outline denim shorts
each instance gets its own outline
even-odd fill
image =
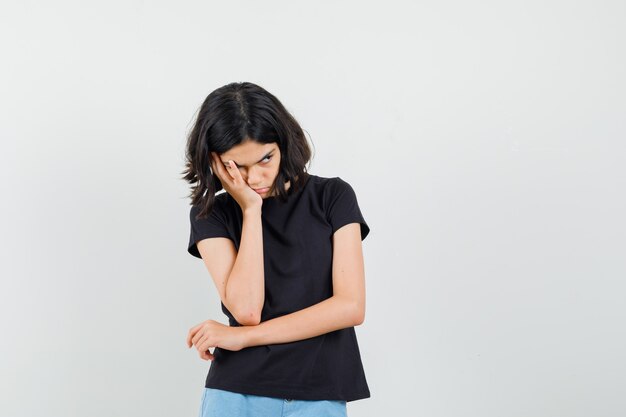
[[[346,400],[304,400],[288,399],[251,395],[211,388],[204,388],[199,415],[199,417],[347,417],[347,411]]]

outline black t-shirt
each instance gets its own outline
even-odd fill
[[[309,174],[305,185],[298,191],[287,190],[288,198],[285,203],[275,196],[263,199],[262,212],[265,300],[261,315],[262,322],[306,308],[332,296],[332,234],[342,226],[355,222],[360,223],[362,241],[369,234],[369,227],[362,216],[353,187],[339,177],[327,178]],[[216,348],[204,386],[246,394],[303,400],[340,400],[351,401],[371,397],[365,376],[354,327],[349,327],[300,341],[249,347],[236,351]],[[237,251],[240,245],[243,217],[240,206],[227,192],[217,194],[213,210],[207,219],[195,219],[199,209],[193,205],[190,211],[191,227],[188,252],[201,259],[195,242],[210,237],[226,237],[232,240]],[[241,326],[222,303],[222,310],[228,318],[230,326]]]

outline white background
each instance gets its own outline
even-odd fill
[[[209,364],[184,344],[188,329],[208,317],[226,323],[215,288],[201,261],[187,254],[189,187],[181,178],[185,140],[196,111],[210,91],[232,81],[253,81],[276,95],[300,122],[316,149],[310,172],[323,176],[339,176],[353,185],[371,232],[364,242],[368,312],[357,333],[372,398],[347,403],[349,416],[507,417],[622,416],[626,414],[625,200],[626,8],[624,1],[524,1],[362,2],[212,1],[3,2],[0,10],[1,258],[0,267],[0,416],[196,416]]]

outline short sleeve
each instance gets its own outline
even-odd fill
[[[359,207],[356,195],[351,185],[339,177],[335,177],[330,180],[327,198],[327,218],[332,227],[332,233],[347,224],[356,222],[360,224],[361,232],[361,240],[364,240],[369,233],[370,229],[363,216]]]
[[[202,259],[197,247],[197,242],[204,239],[212,237],[224,237],[232,239],[228,230],[222,207],[217,198],[214,203],[211,211],[207,218],[203,219],[195,219],[200,210],[199,206],[192,206],[190,212],[190,235],[188,245],[188,252],[195,257]]]

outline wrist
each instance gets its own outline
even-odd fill
[[[246,348],[249,347],[254,346],[254,340],[255,328],[259,326],[257,325],[254,325],[250,326],[241,326],[237,328],[240,330],[241,338],[242,348]]]
[[[262,205],[253,205],[245,207],[242,211],[244,216],[255,216],[260,215],[262,211],[261,209]]]

